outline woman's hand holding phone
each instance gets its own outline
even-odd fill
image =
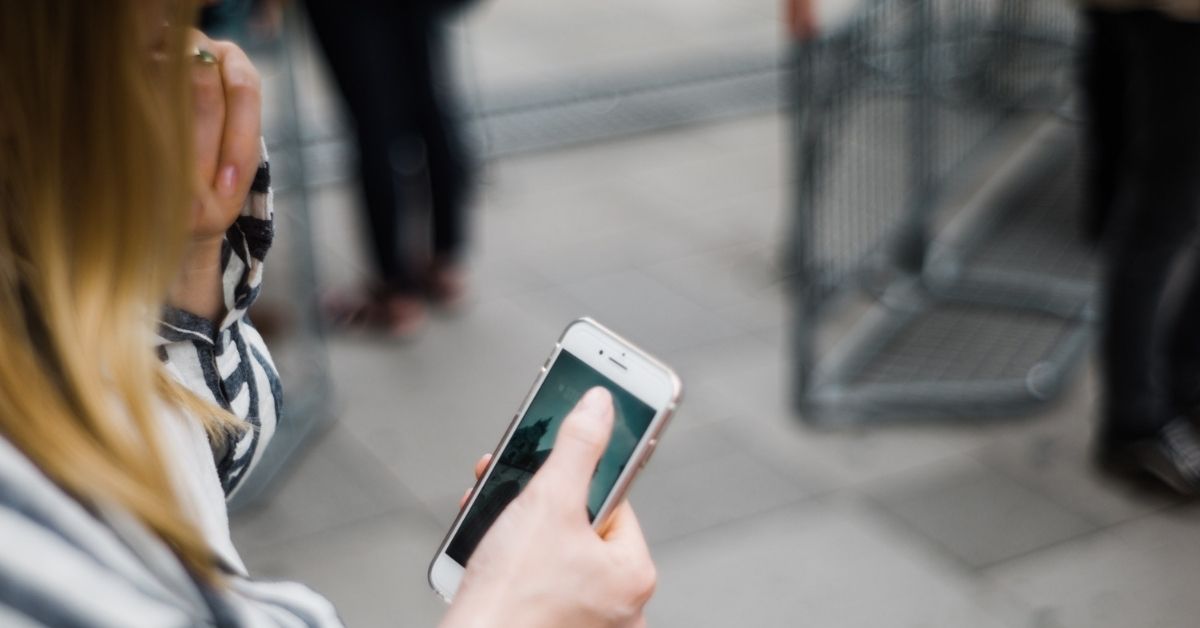
[[[644,626],[643,609],[656,585],[655,569],[639,525],[629,504],[623,502],[614,512],[602,536],[591,527],[586,507],[588,486],[613,430],[614,414],[612,396],[600,387],[589,390],[564,420],[551,453],[525,489],[508,506],[482,540],[469,561],[460,588],[441,626],[536,626],[609,627]],[[477,478],[487,465],[482,459],[476,468]]]

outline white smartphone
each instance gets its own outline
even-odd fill
[[[595,528],[602,529],[613,509],[622,502],[636,474],[647,462],[682,396],[682,383],[676,374],[668,367],[591,319],[583,318],[572,322],[564,331],[492,457],[491,462],[469,496],[434,557],[428,575],[431,587],[448,602],[454,598],[473,550],[505,507],[520,493],[549,454],[562,420],[589,388],[602,385],[612,393],[615,411],[613,435],[591,481],[587,508]]]

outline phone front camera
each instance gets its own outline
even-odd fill
[[[599,350],[599,354],[602,355],[604,354],[604,350],[600,349],[602,350]]]

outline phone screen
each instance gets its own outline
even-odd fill
[[[562,349],[548,372],[491,473],[446,551],[447,555],[464,566],[486,532],[503,510],[524,488],[549,455],[562,420],[588,389],[601,385],[610,391],[614,404],[614,427],[610,442],[597,467],[589,488],[587,508],[589,520],[593,520],[624,469],[655,415],[655,410],[567,351]]]

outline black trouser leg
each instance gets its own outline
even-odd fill
[[[1200,418],[1200,251],[1192,251],[1193,261],[1191,271],[1191,279],[1183,295],[1173,323],[1169,355],[1171,398],[1172,406],[1175,412]]]
[[[1176,23],[1170,29],[1170,35],[1166,35],[1170,48],[1163,54],[1164,60],[1169,57],[1176,68],[1174,74],[1176,79],[1173,114],[1180,117],[1175,155],[1180,183],[1179,200],[1185,212],[1190,207],[1193,225],[1200,224],[1200,23]],[[1195,413],[1200,410],[1200,252],[1194,227],[1190,250],[1183,251],[1190,264],[1187,281],[1177,300],[1170,323],[1168,362],[1170,371],[1171,402],[1176,413]]]
[[[428,17],[420,32],[421,44],[411,58],[412,73],[423,88],[413,94],[417,121],[426,150],[432,216],[433,252],[440,258],[457,258],[466,240],[466,207],[471,186],[472,166],[456,108],[455,90],[448,66],[446,43],[442,26],[437,18]]]
[[[1092,10],[1085,12],[1086,27],[1081,79],[1086,110],[1084,144],[1086,158],[1083,225],[1084,235],[1091,241],[1100,241],[1109,221],[1120,178],[1119,164],[1124,151],[1125,133],[1122,106],[1126,84],[1123,78],[1122,67],[1126,60],[1123,42],[1120,36],[1121,16],[1109,12]]]
[[[1122,77],[1128,84],[1123,102],[1127,115],[1127,156],[1119,161],[1121,182],[1116,194],[1105,278],[1104,324],[1102,346],[1104,354],[1107,427],[1109,437],[1127,438],[1150,434],[1172,418],[1172,363],[1167,357],[1171,343],[1197,338],[1182,313],[1173,315],[1163,310],[1167,283],[1193,238],[1200,210],[1198,179],[1200,169],[1200,93],[1197,27],[1178,23],[1154,13],[1139,13],[1126,16],[1123,35],[1129,43]],[[1164,333],[1171,321],[1177,321],[1175,337]],[[1194,297],[1183,300],[1188,308],[1196,307]]]
[[[408,245],[413,239],[407,229],[412,221],[407,214],[406,181],[411,179],[421,152],[419,136],[415,129],[413,106],[414,81],[407,63],[414,45],[411,21],[385,3],[357,2],[350,0],[308,0],[307,4],[313,27],[355,125],[358,150],[358,163],[364,211],[372,255],[384,287],[393,291],[406,292],[418,289],[419,275],[413,254]]]

